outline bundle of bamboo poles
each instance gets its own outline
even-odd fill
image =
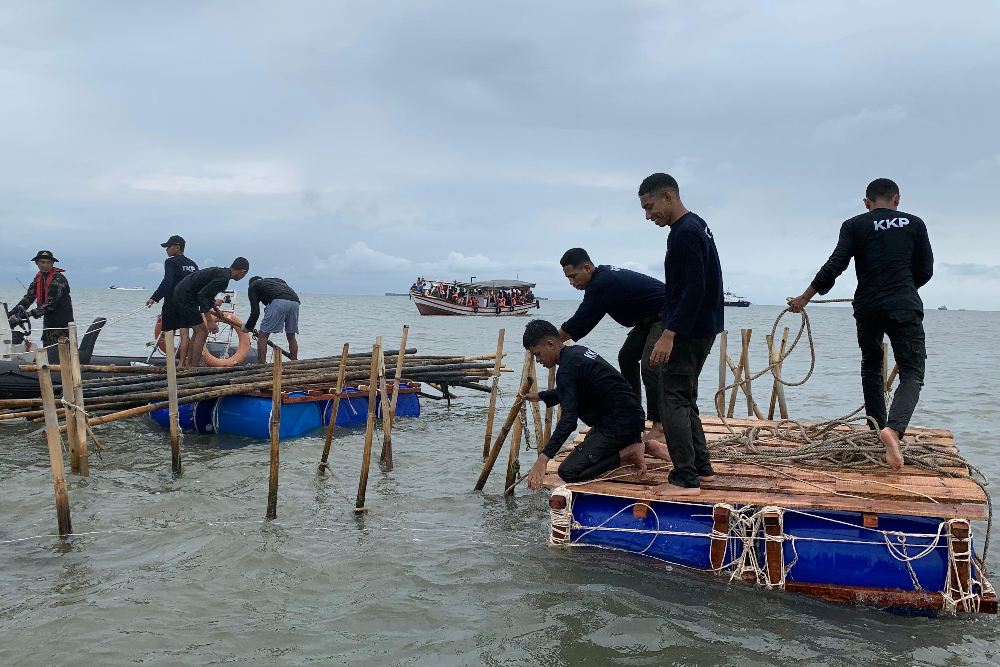
[[[81,384],[91,426],[147,413],[167,406],[169,394],[166,369],[143,366],[141,374],[135,367],[81,366],[82,373],[105,373],[110,375],[86,380]],[[271,389],[273,370],[269,364],[232,367],[184,369],[176,371],[176,393],[178,404],[182,404]],[[462,386],[489,392],[490,387],[482,385],[496,374],[497,355],[460,356],[456,355],[410,355],[417,350],[411,348],[402,355],[401,377],[407,381],[437,384],[441,386]],[[329,391],[337,385],[341,358],[334,356],[283,362],[283,386],[293,389]],[[44,416],[41,398],[0,400],[0,420],[21,418],[36,419]],[[371,353],[349,354],[343,372],[343,383],[365,383],[370,379]],[[386,366],[397,366],[399,350],[384,352]],[[38,372],[37,364],[20,366],[24,372]],[[59,371],[61,367],[52,365],[49,370]],[[510,370],[501,366],[501,373]]]

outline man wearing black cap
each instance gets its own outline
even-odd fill
[[[267,343],[271,333],[285,332],[288,345],[289,357],[296,361],[298,348],[296,336],[298,332],[298,322],[300,303],[298,295],[285,281],[279,278],[263,278],[256,275],[249,280],[248,298],[252,311],[242,330],[250,332],[260,316],[259,303],[266,304],[258,333],[258,363],[262,364],[266,362]]]
[[[53,267],[58,260],[50,250],[40,250],[32,260],[38,268],[38,272],[28,289],[26,294],[14,308],[15,313],[20,312],[34,318],[42,317],[44,330],[41,339],[44,346],[55,345],[67,332],[66,328],[74,318],[69,284],[62,269]],[[31,303],[35,304],[33,308],[26,310]],[[16,315],[10,319],[16,319]]]
[[[174,309],[176,317],[176,324],[180,327],[192,327],[193,337],[187,351],[186,359],[181,359],[181,367],[198,367],[203,354],[208,336],[208,330],[202,315],[211,311],[221,318],[226,316],[217,308],[215,299],[218,293],[226,290],[231,279],[240,280],[249,272],[249,261],[243,257],[237,257],[229,268],[221,267],[214,267],[198,270],[183,278],[174,288]]]
[[[164,335],[171,331],[178,331],[180,341],[178,352],[180,360],[185,359],[189,343],[189,332],[188,328],[180,326],[175,312],[173,295],[175,287],[182,279],[198,270],[198,265],[184,255],[185,241],[180,235],[172,235],[161,247],[165,248],[168,256],[164,263],[164,276],[160,284],[152,296],[145,302],[148,308],[163,299],[161,314],[161,327]]]

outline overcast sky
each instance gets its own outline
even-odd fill
[[[162,242],[173,233],[187,237],[189,256],[204,267],[247,255],[255,275],[279,275],[304,292],[376,293],[405,290],[417,274],[448,279],[518,277],[539,282],[538,294],[558,298],[574,294],[563,280],[557,258],[570,246],[584,246],[598,260],[661,275],[666,232],[645,221],[635,192],[647,174],[665,170],[679,179],[685,203],[713,226],[728,287],[758,303],[777,303],[802,290],[832,250],[841,221],[862,211],[863,188],[873,177],[891,177],[902,187],[902,208],[926,219],[936,258],[936,277],[922,291],[926,306],[1000,309],[1000,239],[992,197],[1000,180],[1000,4],[993,2],[524,2],[49,2],[25,0],[0,5],[0,284],[34,275],[30,258],[39,247],[53,249],[75,286],[155,285],[162,274]],[[830,296],[850,296],[854,282],[851,268]]]

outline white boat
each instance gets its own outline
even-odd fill
[[[114,285],[110,285],[109,289],[115,290],[130,291],[143,291],[147,288],[141,286],[127,287],[122,287]]]
[[[421,315],[494,317],[503,316],[523,316],[538,308],[539,302],[530,291],[536,284],[515,280],[491,280],[493,281],[461,282],[425,281],[421,284],[417,283],[411,288],[410,295]],[[528,294],[529,300],[524,303],[512,303],[511,295]],[[452,291],[461,293],[457,299],[450,296]],[[441,288],[450,295],[446,298],[439,293]],[[470,305],[469,300],[475,298],[475,305]]]
[[[732,291],[724,290],[724,305],[728,307],[748,307],[752,304],[744,297],[735,295]]]

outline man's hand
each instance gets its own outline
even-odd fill
[[[673,347],[675,334],[671,331],[665,330],[654,346],[650,356],[650,364],[654,366],[665,365],[669,359]]]
[[[147,299],[145,304],[147,308],[149,308],[157,302],[152,299],[153,298]]]
[[[214,304],[217,308],[217,306],[221,306],[223,304],[223,300],[221,299],[216,299],[214,300]]]
[[[805,294],[796,297],[788,300],[788,309],[793,313],[798,313],[802,312],[811,299]]]
[[[532,402],[538,402],[541,400],[537,391],[532,391],[525,395],[524,400]]]
[[[32,310],[28,311],[27,315],[33,318],[38,318],[39,316],[37,309],[30,309]]]
[[[529,489],[533,490],[537,490],[541,488],[543,479],[545,474],[548,461],[550,460],[548,456],[544,454],[539,454],[537,459],[528,474],[527,481]]]

